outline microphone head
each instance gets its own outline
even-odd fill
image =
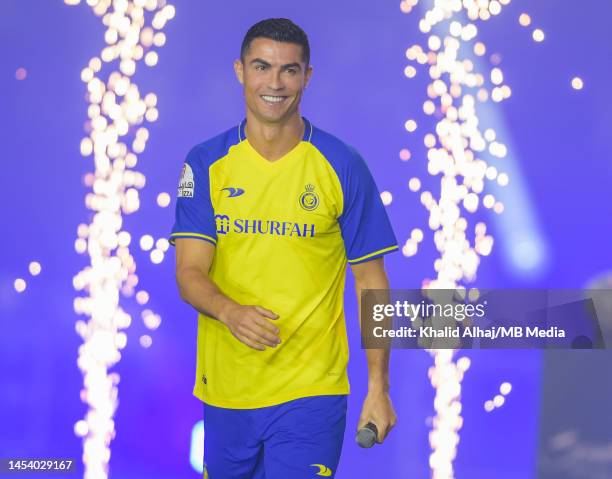
[[[378,433],[376,425],[370,422],[358,431],[356,438],[356,441],[359,446],[363,448],[368,448],[372,447],[375,443],[377,438]]]

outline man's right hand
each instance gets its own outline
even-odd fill
[[[267,319],[276,320],[279,316],[275,313],[260,306],[244,305],[235,304],[228,307],[223,313],[219,315],[219,320],[228,327],[232,334],[240,341],[251,348],[262,351],[265,351],[265,346],[276,347],[281,341],[279,337],[279,329]]]

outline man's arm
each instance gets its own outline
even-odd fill
[[[188,238],[176,238],[176,278],[181,298],[201,313],[218,320],[227,326],[235,337],[240,341],[250,347],[261,351],[265,350],[265,346],[276,347],[280,342],[279,329],[265,318],[274,320],[279,317],[274,312],[257,305],[241,305],[222,293],[208,275],[214,256],[215,246],[206,241]]]
[[[368,369],[368,392],[364,401],[357,429],[359,430],[369,422],[376,424],[378,431],[378,442],[381,444],[398,419],[397,418],[389,394],[389,367],[390,351],[386,349],[366,349]],[[355,288],[357,297],[360,324],[361,328],[361,290],[366,289],[389,289],[388,280],[384,268],[383,257],[350,266],[355,279]]]

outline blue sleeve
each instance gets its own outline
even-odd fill
[[[197,145],[189,153],[183,166],[178,188],[175,215],[175,222],[170,237],[170,243],[174,245],[174,239],[179,238],[193,238],[207,241],[215,245],[217,240],[214,212],[210,195],[208,166],[203,149]]]
[[[350,162],[340,179],[343,191],[344,203],[343,211],[338,219],[343,237],[347,257],[350,264],[356,264],[374,259],[398,249],[397,242],[380,195],[373,178],[365,162],[358,153],[354,151],[354,158]]]

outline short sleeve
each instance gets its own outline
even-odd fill
[[[211,201],[209,183],[209,172],[204,152],[201,147],[196,146],[189,153],[183,166],[178,187],[175,214],[175,222],[170,235],[170,242],[173,246],[175,238],[192,238],[204,240],[216,245],[217,238],[213,207]]]
[[[343,191],[344,204],[343,211],[338,220],[341,230],[347,256],[349,264],[356,264],[374,259],[398,249],[397,242],[384,206],[373,178],[365,162],[358,153],[354,151],[355,155],[347,166],[347,170],[341,179]]]

